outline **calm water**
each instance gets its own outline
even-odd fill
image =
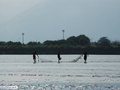
[[[62,59],[60,64],[57,63],[57,56],[55,55],[39,55],[40,59],[36,58],[40,61],[35,64],[33,64],[32,55],[0,55],[0,90],[14,90],[12,89],[21,90],[120,90],[120,55],[89,55],[86,65],[84,62],[83,58],[79,59],[79,61],[75,62],[70,62],[76,59],[80,55],[61,55]]]

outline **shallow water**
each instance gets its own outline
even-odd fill
[[[120,55],[89,55],[86,65],[84,62],[83,58],[82,58],[77,62],[69,62],[80,56],[78,55],[61,55],[62,59],[60,64],[57,63],[57,56],[55,55],[39,55],[39,62],[38,62],[35,64],[33,64],[32,55],[0,55],[0,90],[4,90],[5,89],[10,90],[8,89],[27,90],[120,90]],[[44,61],[46,62],[41,62],[41,60]]]

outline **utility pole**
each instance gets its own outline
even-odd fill
[[[24,33],[22,33],[22,44],[24,44]]]
[[[63,34],[63,41],[64,39],[64,34],[65,30],[62,30]]]

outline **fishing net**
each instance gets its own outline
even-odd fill
[[[71,62],[76,62],[80,59],[81,59],[83,55],[80,55],[80,56],[70,61]]]
[[[39,58],[42,63],[44,63],[55,62],[55,61],[50,60],[41,58]]]
[[[83,55],[81,55],[76,58],[70,61],[60,61],[66,63],[71,63],[69,62],[73,63],[71,62],[76,62],[80,59],[81,59]],[[51,62],[58,62],[56,61],[46,59],[40,58],[39,58],[42,63],[51,63],[49,62],[53,63]]]

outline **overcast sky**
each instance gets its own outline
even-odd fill
[[[67,38],[71,36],[76,36],[81,34],[85,34],[87,36],[93,41],[98,40],[100,37],[105,36],[112,40],[119,40],[120,42],[120,0],[0,0],[0,37],[1,35],[0,41],[10,41],[8,40],[15,41],[21,41],[21,33],[25,33],[26,42],[33,41],[42,41],[42,42],[46,40],[57,40],[62,38],[62,30],[65,29],[65,37]],[[46,35],[46,32],[50,32],[49,33],[49,35]],[[41,4],[43,3],[47,3],[45,5]],[[33,30],[33,28],[35,28],[38,30]],[[32,22],[38,22],[37,24]],[[17,19],[21,19],[21,21],[19,20]],[[7,23],[9,22],[9,26]],[[11,26],[10,24],[11,22],[12,24]],[[50,30],[48,31],[48,29],[52,29]],[[59,33],[61,34],[56,34]],[[17,37],[15,36],[18,35]]]
[[[3,21],[7,21],[13,17],[27,10],[37,4],[41,2],[41,0],[0,0],[0,17],[1,15],[0,19],[1,17]]]

